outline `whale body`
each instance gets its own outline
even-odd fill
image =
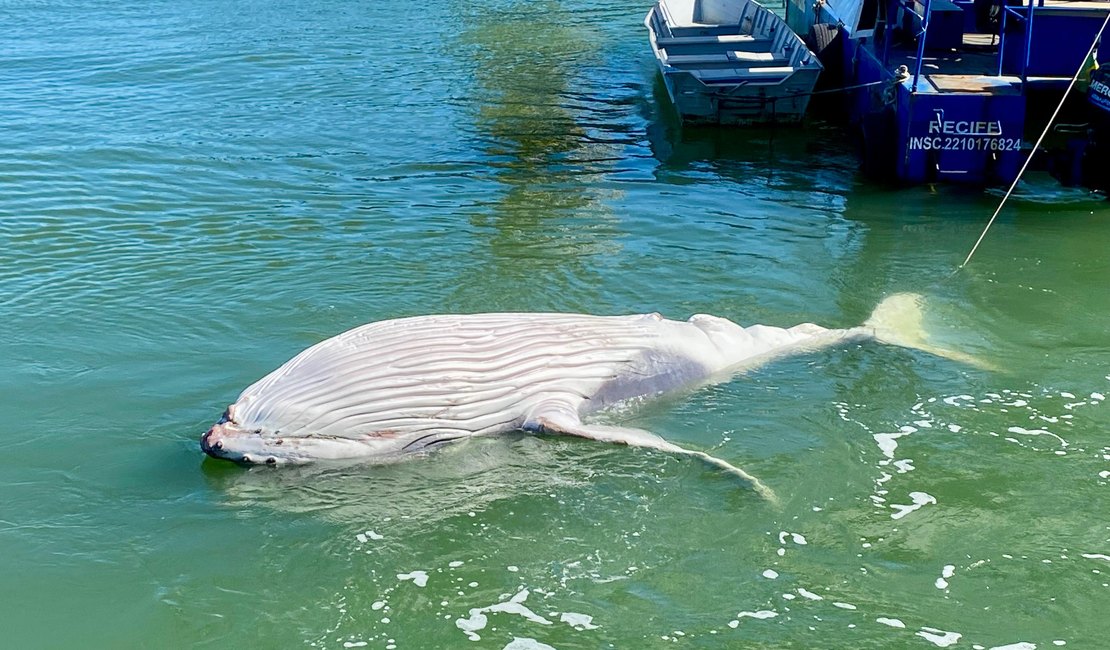
[[[568,435],[695,456],[745,478],[761,491],[767,490],[756,479],[723,460],[675,445],[645,430],[584,423],[590,415],[629,400],[656,396],[722,380],[775,358],[851,340],[871,338],[900,345],[926,347],[920,327],[920,297],[898,293],[884,300],[864,326],[832,330],[808,322],[788,328],[759,325],[744,327],[723,318],[698,313],[684,321],[669,320],[657,314],[613,316],[549,313],[508,313],[418,316],[366,324],[311,346],[246,389],[201,439],[202,450],[212,456],[244,463],[284,464],[343,458],[395,459],[464,438],[516,431]]]

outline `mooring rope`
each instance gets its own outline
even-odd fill
[[[1072,89],[1100,42],[1103,33],[1110,21],[1110,14],[1109,12],[1082,62],[1071,80],[1060,101],[1030,153],[973,247],[963,262],[959,265],[954,273],[965,267],[968,263],[985,237],[987,233],[1011,195],[1056,119]]]
[[[744,97],[742,96],[732,97],[722,92],[718,91],[713,94],[721,99],[726,99],[740,103],[748,102],[761,105],[772,103],[782,100],[806,96],[812,96],[836,93],[859,89],[887,83],[887,80],[880,80],[869,82],[829,89],[806,92],[788,93],[780,96],[760,97]],[[739,84],[727,92],[730,92],[736,88],[745,86],[749,84]]]
[[[798,96],[806,94],[813,96],[818,95],[827,94],[859,89],[886,83],[888,80],[878,80],[875,81],[863,83],[836,88],[809,92],[810,93],[798,93],[795,95],[787,95],[790,96]]]

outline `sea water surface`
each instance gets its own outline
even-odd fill
[[[622,0],[365,1],[39,0],[0,4],[0,483],[0,646],[13,648],[300,647],[335,648],[1099,648],[1106,644],[1110,606],[1110,290],[1110,213],[1105,202],[1036,179],[1022,186],[968,267],[953,276],[1001,195],[948,188],[890,189],[863,181],[845,132],[815,121],[800,131],[680,131],[662,98],[641,22],[648,5]],[[197,439],[243,388],[308,345],[367,321],[428,313],[506,310],[723,315],[744,324],[856,326],[885,295],[906,290],[927,296],[926,325],[939,343],[981,358],[984,368],[867,342],[785,359],[716,386],[609,416],[741,465],[778,491],[778,506],[692,459],[574,439],[513,436],[469,441],[421,460],[387,467],[245,468],[203,457]]]

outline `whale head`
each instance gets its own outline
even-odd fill
[[[381,447],[382,436],[364,436],[346,437],[313,435],[300,432],[291,435],[280,431],[271,431],[263,427],[246,427],[237,422],[234,415],[236,405],[232,405],[219,420],[202,435],[200,441],[201,449],[211,457],[247,464],[285,465],[306,463],[311,461],[385,455],[377,449]]]

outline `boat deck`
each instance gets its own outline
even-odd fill
[[[992,95],[1020,94],[1021,77],[1014,75],[998,75],[997,37],[987,34],[964,34],[962,49],[945,52],[926,52],[922,59],[921,76],[928,84],[919,84],[917,92],[958,93]],[[916,58],[916,47],[911,45],[893,47],[890,57],[891,69],[904,65],[913,74]],[[1069,76],[1028,76],[1026,82],[1035,86],[1054,86],[1065,85],[1071,80]],[[1108,8],[1110,2],[1074,2],[1070,4],[1098,4]]]
[[[926,52],[921,69],[922,79],[928,83],[918,85],[918,92],[993,94],[1009,94],[1017,92],[1014,84],[1020,84],[1020,77],[997,76],[997,63],[996,54],[981,48],[988,45],[984,40],[985,35],[973,34],[964,37],[965,50],[939,53]],[[916,57],[916,47],[904,46],[893,49],[891,53],[891,66],[905,65],[913,74]]]

